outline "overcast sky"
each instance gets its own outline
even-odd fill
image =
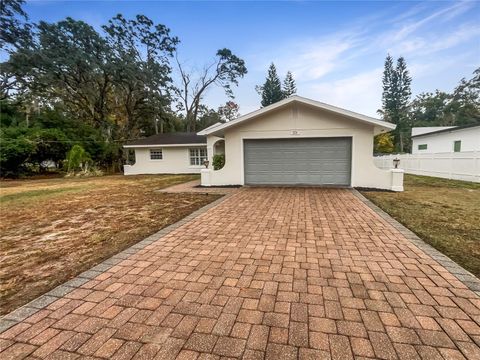
[[[439,89],[450,92],[462,77],[469,77],[480,64],[480,3],[472,1],[464,2],[411,2],[378,1],[368,2],[310,2],[306,1],[262,2],[233,1],[229,2],[95,1],[76,0],[66,1],[27,1],[25,8],[32,20],[58,21],[68,16],[86,21],[98,29],[113,16],[120,12],[127,17],[143,14],[169,27],[172,33],[180,38],[179,52],[182,59],[193,69],[211,61],[217,49],[227,47],[247,62],[248,73],[234,92],[242,115],[260,107],[260,98],[254,86],[263,83],[269,63],[274,62],[282,79],[287,70],[292,71],[297,82],[298,95],[307,97],[369,115],[375,116],[381,100],[381,75],[386,54],[405,57],[413,78],[413,94]],[[223,92],[212,88],[205,100],[207,105],[216,108],[227,100]]]

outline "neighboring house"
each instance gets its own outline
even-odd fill
[[[396,125],[333,106],[298,96],[292,96],[281,101],[228,122],[216,124],[197,133],[201,138],[195,143],[183,140],[183,136],[194,136],[184,134],[179,138],[182,142],[175,143],[176,134],[167,134],[157,135],[128,144],[126,148],[134,148],[136,153],[136,164],[125,167],[125,174],[152,173],[178,173],[197,172],[201,169],[202,176],[201,182],[203,186],[248,185],[319,185],[376,188],[403,191],[403,171],[399,169],[383,170],[376,167],[373,162],[373,135],[393,130]],[[205,149],[210,166],[201,168],[202,159],[192,162],[191,149]],[[215,154],[225,154],[225,166],[218,170],[213,170],[212,161]],[[151,159],[156,148],[162,153],[162,160]],[[177,161],[169,162],[168,158],[175,157],[170,151],[175,151]]]
[[[413,174],[476,182],[480,182],[480,124],[475,125],[454,127],[422,127],[412,128],[412,154],[394,154],[379,156],[375,157],[374,162],[379,168],[386,169],[392,169],[392,164],[394,159],[400,162],[400,166],[406,173]]]
[[[420,127],[412,128],[412,154],[422,154],[445,153],[459,152],[480,151],[480,124],[472,125],[454,127]]]
[[[194,133],[167,133],[165,134],[158,134],[131,142],[125,145],[124,148],[129,149],[133,149],[135,154],[135,163],[132,165],[124,165],[124,175],[149,174],[164,174],[199,173],[207,157],[206,136],[201,136]]]

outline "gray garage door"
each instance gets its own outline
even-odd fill
[[[244,140],[244,159],[245,183],[251,185],[350,185],[351,159],[351,138],[311,138],[301,139],[280,139]]]

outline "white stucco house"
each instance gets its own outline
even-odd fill
[[[162,134],[130,143],[124,146],[135,150],[136,163],[125,167],[125,174],[180,173],[201,172],[201,185],[207,186],[248,185],[256,186],[279,185],[291,186],[300,185],[311,185],[376,188],[397,191],[403,191],[403,169],[380,170],[373,164],[373,135],[393,130],[396,125],[367,116],[295,95],[271,105],[250,113],[228,122],[216,124],[195,134]],[[215,154],[225,154],[225,166],[217,171],[212,168],[212,161]],[[208,159],[208,168],[200,165]]]
[[[177,174],[200,173],[204,162],[207,158],[207,141],[206,136],[201,136],[194,133],[164,133],[133,141],[125,145],[124,148],[134,150],[135,163],[131,165],[124,165],[124,175],[151,174]]]
[[[431,127],[418,127],[412,128],[412,154],[425,154],[446,153],[480,151],[480,124],[475,125],[459,126]]]

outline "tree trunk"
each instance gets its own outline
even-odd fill
[[[186,132],[191,132],[192,130],[192,116],[193,118],[191,111],[187,111],[186,116]]]

